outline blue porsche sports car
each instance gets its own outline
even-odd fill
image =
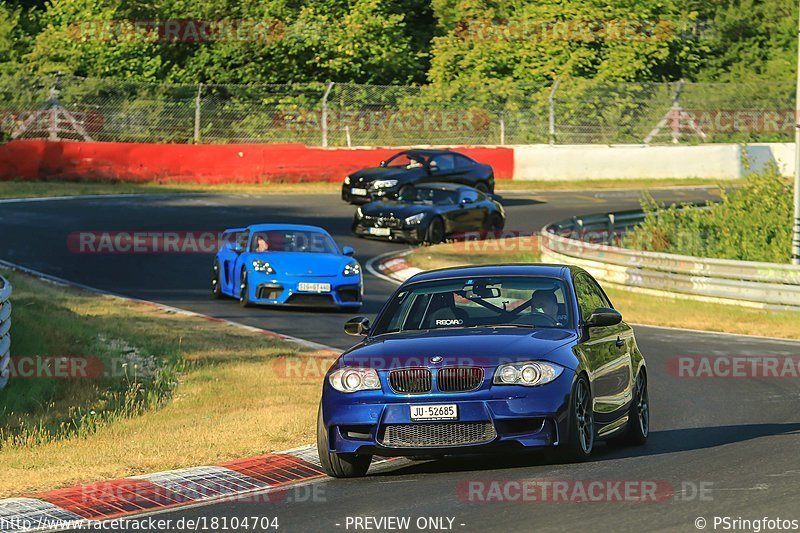
[[[301,225],[261,224],[226,230],[223,235],[222,244],[213,261],[212,284],[212,295],[217,298],[228,296],[238,298],[242,306],[257,304],[310,306],[333,306],[344,309],[357,309],[362,305],[363,289],[361,267],[353,257],[354,250],[345,246],[341,251],[330,235],[323,228]]]
[[[363,316],[347,321],[346,332],[367,338],[340,356],[325,376],[317,425],[317,446],[322,466],[328,474],[340,478],[366,475],[372,456],[435,456],[543,447],[555,449],[571,461],[589,458],[597,439],[618,436],[638,445],[644,443],[650,430],[646,364],[632,332],[596,281],[580,267],[553,265],[500,265],[448,269],[419,273],[397,288],[372,325]]]

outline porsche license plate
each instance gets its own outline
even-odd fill
[[[410,414],[411,420],[455,420],[458,416],[457,404],[442,404],[440,405],[414,405],[410,406]]]
[[[368,230],[369,234],[379,236],[389,236],[391,232],[390,228],[385,228],[369,227]]]
[[[367,194],[367,189],[361,188],[353,188],[351,189],[351,193],[352,195],[361,196],[366,196]]]
[[[322,293],[326,292],[330,292],[332,286],[328,283],[310,283],[302,282],[298,284],[298,291],[305,292]]]

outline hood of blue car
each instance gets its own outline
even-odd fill
[[[533,360],[547,360],[565,365],[563,357],[551,358],[550,354],[564,345],[576,342],[578,337],[574,330],[555,328],[526,329],[520,328],[470,328],[435,331],[437,332],[422,331],[413,333],[389,334],[374,338],[344,354],[340,362],[347,366],[362,366],[382,370],[414,366],[448,366],[452,365],[493,367],[502,362]],[[432,358],[443,358],[433,362]]]
[[[253,259],[257,258],[267,262],[274,268],[278,276],[299,276],[322,277],[331,277],[339,275],[342,271],[346,262],[343,256],[331,254],[315,253],[283,252],[252,253]]]
[[[372,202],[361,207],[362,213],[368,216],[373,216],[386,217],[393,216],[399,218],[405,218],[409,216],[424,212],[430,212],[434,211],[434,206],[420,204],[416,204],[388,201],[383,202]]]

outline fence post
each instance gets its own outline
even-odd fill
[[[322,99],[321,123],[322,143],[322,147],[328,147],[328,111],[327,107],[328,97],[331,90],[334,84],[333,82],[329,82],[326,89]]]
[[[549,100],[549,136],[550,144],[553,145],[555,144],[556,129],[555,128],[555,120],[554,97],[557,89],[560,83],[560,80],[556,80],[550,92],[548,102]]]
[[[500,111],[500,146],[505,145],[505,128],[504,111]]]
[[[200,143],[201,108],[202,83],[199,83],[198,88],[195,104],[195,108],[194,133],[193,137],[195,145]]]

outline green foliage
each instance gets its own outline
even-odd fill
[[[722,188],[721,202],[704,209],[697,209],[682,205],[674,205],[663,209],[648,195],[643,198],[642,206],[646,213],[645,221],[633,231],[627,234],[624,241],[625,246],[644,250],[714,258],[781,263],[788,263],[790,259],[791,226],[792,214],[792,188],[775,165],[769,165],[764,170],[750,174],[742,187],[727,191]]]

